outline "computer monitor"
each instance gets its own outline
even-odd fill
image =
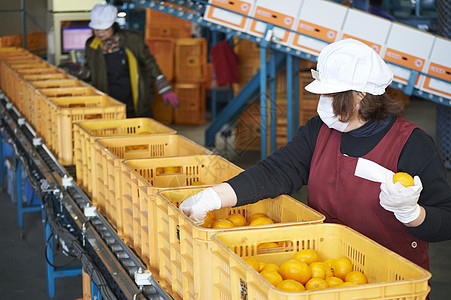
[[[63,53],[67,53],[72,50],[84,50],[86,41],[88,38],[92,36],[92,29],[89,27],[67,27],[62,29],[62,47]]]
[[[88,38],[92,36],[92,29],[88,25],[89,21],[73,21],[69,22],[61,22],[67,24],[62,24],[61,29],[61,49],[64,54],[68,53],[72,50],[84,50],[86,41]]]

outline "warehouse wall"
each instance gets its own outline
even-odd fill
[[[25,10],[29,16],[26,19],[26,28],[27,32],[33,32],[42,30],[47,28],[46,20],[47,0],[0,0],[0,19],[1,17],[0,35],[5,35],[22,34],[22,12],[8,12],[8,10],[20,10],[23,1],[25,4]],[[32,19],[34,19],[40,26],[36,26]]]

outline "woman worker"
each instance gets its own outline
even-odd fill
[[[170,103],[174,107],[179,105],[178,100],[166,79],[139,33],[121,29],[115,21],[117,17],[117,7],[110,5],[104,5],[96,4],[91,11],[91,19],[89,25],[93,30],[93,36],[87,40],[85,48],[86,64],[90,74],[83,77],[90,77],[93,86],[114,98],[126,104],[127,117],[152,117],[150,105],[154,98],[153,83],[166,104]]]
[[[424,268],[429,270],[428,243],[451,239],[451,190],[446,180],[446,170],[432,138],[417,126],[401,117],[403,110],[402,104],[387,97],[384,90],[392,81],[393,75],[388,66],[375,51],[361,42],[351,39],[345,39],[326,46],[320,53],[316,71],[312,70],[314,81],[304,88],[308,91],[320,95],[318,110],[319,116],[314,117],[301,127],[292,141],[252,167],[228,181],[206,189],[184,201],[179,208],[195,222],[202,222],[207,212],[221,207],[242,206],[266,198],[273,198],[281,194],[292,194],[308,183],[307,197],[309,206],[324,214],[327,222],[345,224]],[[380,183],[361,178],[354,175],[359,158],[364,158],[395,172],[403,171],[414,176],[415,187],[406,188],[398,184],[393,184],[393,172]]]

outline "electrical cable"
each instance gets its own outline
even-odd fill
[[[77,258],[76,256],[72,256],[74,257],[72,260],[65,264],[58,266],[57,266],[50,262],[47,253],[47,249],[50,243],[51,238],[54,236],[53,232],[52,232],[47,239],[45,243],[45,245],[44,254],[46,262],[52,267],[56,269],[65,267],[73,263]]]

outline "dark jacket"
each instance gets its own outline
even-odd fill
[[[153,85],[157,77],[162,73],[154,57],[150,52],[141,35],[137,32],[119,29],[115,32],[119,37],[119,47],[123,47],[126,51],[129,62],[130,74],[135,75],[130,77],[131,84],[134,103],[134,108],[136,116],[150,116],[151,112],[150,104],[154,99],[154,89]],[[85,49],[86,63],[91,73],[90,77],[92,85],[103,92],[108,93],[107,75],[102,42],[94,36],[87,40]]]

